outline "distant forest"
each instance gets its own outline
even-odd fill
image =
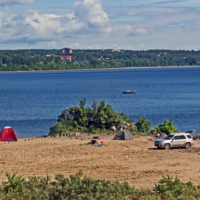
[[[110,49],[102,50],[73,50],[72,57],[72,61],[65,59],[61,59],[60,55],[61,56],[68,55],[70,54],[63,54],[61,50],[54,49],[50,50],[34,49],[29,50],[0,50],[0,71],[21,71],[44,70],[56,70],[79,69],[89,69],[112,68],[137,67],[167,66],[195,66],[200,65],[200,51],[188,50],[156,50],[140,51],[124,50],[114,51]]]

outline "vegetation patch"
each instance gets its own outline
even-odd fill
[[[83,176],[83,172],[80,170],[74,175],[72,175],[68,178],[64,177],[64,175],[60,174],[55,175],[55,180],[52,182],[49,176],[45,177],[29,177],[27,181],[23,176],[17,176],[17,173],[11,175],[6,173],[8,180],[7,182],[3,182],[0,188],[0,199],[5,200],[15,199],[16,200],[62,200],[66,199],[73,200],[75,199],[80,200],[93,200],[91,199],[100,200],[122,200],[126,199],[131,200],[147,200],[145,199],[154,200],[160,200],[191,199],[195,200],[200,198],[200,186],[195,187],[191,182],[184,183],[180,181],[179,177],[175,177],[168,175],[163,175],[160,181],[155,186],[153,190],[145,189],[137,189],[130,186],[127,182],[121,183],[118,181],[113,182],[104,180],[95,180],[87,176]]]
[[[88,133],[96,134],[101,133],[110,133],[111,129],[115,134],[120,130],[124,130],[124,129],[128,130],[131,134],[135,135],[140,134],[145,135],[154,134],[160,132],[168,134],[179,132],[175,128],[173,124],[173,118],[168,122],[165,118],[163,124],[158,124],[158,127],[155,127],[155,131],[151,129],[151,123],[144,117],[139,117],[137,122],[134,124],[133,122],[134,120],[128,117],[126,114],[122,113],[120,114],[113,110],[111,104],[106,104],[104,100],[98,103],[98,102],[94,100],[90,108],[85,106],[87,101],[85,98],[79,100],[79,106],[74,106],[64,110],[62,112],[58,117],[58,121],[55,125],[50,128],[50,136],[56,135],[69,134],[73,132]]]
[[[164,124],[158,124],[158,127],[155,127],[156,131],[158,132],[162,132],[167,134],[167,135],[171,133],[176,133],[177,131],[174,126],[173,124],[173,120],[172,117],[168,123],[167,119],[164,119]]]
[[[146,117],[139,117],[137,123],[136,124],[138,131],[143,133],[147,133],[147,134],[151,132],[151,122],[147,121]]]
[[[125,121],[132,124],[133,120],[128,118],[128,116],[123,113],[120,114],[113,110],[111,105],[110,104],[106,104],[104,100],[98,103],[97,101],[93,101],[91,108],[87,107],[85,107],[86,102],[87,102],[86,98],[84,98],[79,100],[79,107],[77,106],[70,107],[70,108],[63,111],[62,111],[61,115],[58,116],[58,121],[54,126],[50,128],[50,132],[49,135],[64,134],[75,131],[91,133],[99,133],[106,132],[110,131],[112,126],[113,126],[117,127],[115,131],[118,131]],[[130,128],[128,129],[132,132],[136,131],[135,128]]]

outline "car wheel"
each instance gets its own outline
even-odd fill
[[[163,147],[167,150],[170,149],[170,144],[167,144]]]
[[[186,143],[185,146],[186,149],[188,149],[192,146],[191,145],[190,143]]]

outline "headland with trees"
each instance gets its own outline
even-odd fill
[[[118,113],[114,110],[110,104],[106,104],[104,100],[98,103],[98,102],[94,100],[90,108],[85,106],[87,101],[85,97],[83,99],[79,99],[79,106],[73,106],[67,109],[63,110],[61,114],[58,117],[57,123],[51,127],[50,126],[50,131],[49,135],[51,136],[67,134],[71,134],[72,132],[89,133],[104,133],[114,131],[112,132],[117,132],[121,130],[127,130],[133,135],[139,134],[146,135],[153,133],[155,134],[161,132],[167,134],[169,134],[173,132],[177,132],[173,124],[173,118],[168,123],[167,119],[164,119],[164,123],[159,125],[153,129],[151,127],[151,123],[144,117],[139,117],[137,122],[133,123],[134,120],[130,118],[124,113]]]

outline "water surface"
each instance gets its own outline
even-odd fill
[[[200,116],[200,67],[176,67],[172,68],[150,68],[99,70],[60,71],[34,72],[22,72],[0,73],[0,129],[6,126],[12,126],[15,130],[19,138],[44,135],[49,133],[49,128],[55,124],[58,116],[62,110],[79,104],[79,99],[87,97],[87,106],[91,106],[93,100],[99,101],[103,100],[112,105],[113,109],[120,113],[124,112],[136,122],[138,117],[142,116],[146,116],[148,120],[152,122],[152,128],[159,123],[163,123],[165,117],[168,119],[173,118],[175,127],[181,131],[194,130],[200,131],[200,126],[199,122]],[[121,94],[125,90],[136,90],[137,94]]]

